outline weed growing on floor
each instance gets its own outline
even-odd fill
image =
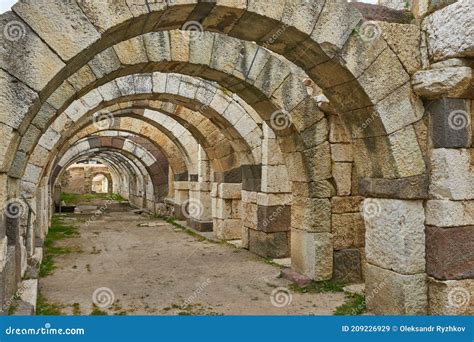
[[[36,315],[61,315],[61,309],[59,305],[58,304],[50,303],[46,300],[46,298],[42,295],[40,291],[38,291],[37,303],[36,308]]]
[[[342,304],[341,306],[337,307],[334,314],[337,315],[359,315],[366,312],[366,307],[365,298],[362,294],[346,293],[346,297],[347,299],[346,303]]]
[[[50,275],[54,270],[54,257],[60,255],[69,254],[74,252],[79,253],[81,252],[80,248],[74,247],[61,247],[56,245],[56,242],[68,238],[74,237],[80,235],[75,227],[64,223],[59,216],[55,215],[52,219],[51,226],[44,241],[44,257],[40,266],[39,275],[41,278]]]
[[[78,303],[73,303],[73,315],[78,316],[76,315],[81,315],[80,304]]]
[[[101,193],[91,194],[75,194],[61,193],[61,200],[65,202],[66,204],[71,205],[75,205],[82,202],[90,202],[94,200],[112,200],[117,201],[120,203],[127,201],[119,194],[114,193],[114,194]]]
[[[299,293],[314,293],[337,292],[342,292],[343,290],[344,284],[341,282],[329,280],[327,281],[312,281],[309,285],[305,287],[301,287],[295,283],[289,285],[289,288],[293,291]]]

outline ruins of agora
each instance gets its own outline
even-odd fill
[[[474,311],[474,4],[473,0],[380,0],[378,4],[332,0],[21,0],[0,17],[0,313],[7,315],[55,314],[162,315],[290,314],[301,315],[363,314],[390,315],[473,315]]]

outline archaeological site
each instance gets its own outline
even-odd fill
[[[0,18],[0,315],[474,315],[474,0],[385,0],[365,1],[331,0],[17,0]]]

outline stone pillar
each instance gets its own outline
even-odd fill
[[[288,178],[288,171],[273,130],[264,122],[262,128],[264,136],[262,142],[262,152],[261,181],[260,187],[244,190],[255,190],[245,194],[245,200],[243,216],[247,218],[244,224],[244,230],[248,243],[246,245],[250,251],[266,258],[281,258],[290,256],[291,202],[291,187]]]
[[[333,239],[333,279],[346,283],[362,283],[364,276],[364,264],[365,226],[361,211],[363,197],[358,195],[358,184],[351,142],[347,135],[338,115],[329,114],[329,138],[331,153],[333,183],[335,186],[334,193],[328,193],[331,197],[331,231]]]
[[[220,239],[225,240],[233,240],[242,238],[241,204],[241,199],[242,183],[220,183],[214,182],[212,186],[212,190],[211,194],[212,198],[212,206],[213,228],[215,236]]]
[[[189,181],[174,181],[174,207],[175,205],[174,214],[175,219],[184,220],[187,219],[185,215],[186,211],[185,205],[189,198]]]
[[[213,223],[211,205],[211,186],[210,182],[195,182],[189,181],[189,198],[185,203],[184,214],[187,219],[187,223],[190,227],[199,231],[208,232],[213,231]]]
[[[430,154],[430,166],[431,174],[429,188],[429,198],[426,204],[426,268],[428,276],[429,298],[429,313],[435,315],[474,315],[474,146],[472,136],[472,111],[473,101],[468,99],[446,98],[427,102],[426,107],[431,116],[432,124],[431,136],[433,149]]]
[[[367,261],[366,270],[366,301],[368,309],[377,314],[400,315],[408,315],[427,314],[427,292],[425,268],[425,214],[422,200],[405,200],[374,198],[366,198],[364,202],[364,217],[366,229],[366,244],[365,248]]]

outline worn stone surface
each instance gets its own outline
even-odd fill
[[[365,238],[365,227],[363,218],[360,213],[348,213],[344,214],[332,214],[332,223],[333,245],[335,250],[339,250],[356,247],[363,247]]]
[[[367,261],[371,264],[405,274],[415,274],[424,272],[425,268],[425,224],[425,215],[422,201],[393,200],[389,199],[365,199],[363,209],[363,214],[365,222],[366,232],[365,248]]]
[[[469,57],[474,55],[474,36],[472,28],[472,14],[474,6],[471,0],[460,0],[433,13],[425,18],[422,24],[423,30],[427,32],[428,47],[431,61],[439,61],[447,58],[456,57]]]
[[[250,229],[249,230],[249,240],[248,247],[249,251],[266,258],[281,258],[289,256],[290,250],[289,232],[283,232],[267,233]]]
[[[472,279],[439,281],[428,276],[429,299],[430,297],[429,314],[432,315],[474,315],[474,282]]]
[[[474,201],[461,201],[439,200],[428,200],[426,203],[426,224],[441,227],[453,227],[474,225]]]
[[[468,149],[433,149],[431,153],[431,180],[429,188],[430,190],[430,197],[437,199],[465,200],[474,199],[474,155],[472,151]]]
[[[432,143],[434,148],[449,148],[468,147],[471,142],[471,131],[470,106],[469,101],[461,99],[444,98],[442,99],[434,100],[427,103],[426,106],[427,113],[431,114],[432,126]]]
[[[330,279],[332,277],[333,265],[333,253],[332,238],[330,233],[315,233],[292,229],[291,236],[291,246],[292,268],[297,272],[317,281]]]
[[[415,73],[413,77],[412,84],[414,90],[417,95],[429,99],[443,96],[458,98],[467,97],[472,88],[471,84],[473,76],[472,68],[467,67],[448,67],[444,68],[439,68],[428,70],[421,70]]]
[[[428,226],[426,230],[426,264],[427,274],[437,279],[443,280],[450,279],[459,279],[474,278],[474,249],[471,247],[474,246],[474,226],[442,228]]]
[[[362,280],[361,259],[359,249],[343,249],[345,250],[336,251],[334,252],[333,271],[333,280],[340,281],[346,284],[355,283],[360,283]]]
[[[418,274],[408,275],[401,274],[372,265],[368,262],[366,270],[366,302],[368,310],[375,314],[396,315],[426,315],[428,308],[428,292],[426,280],[426,274],[422,273]]]

